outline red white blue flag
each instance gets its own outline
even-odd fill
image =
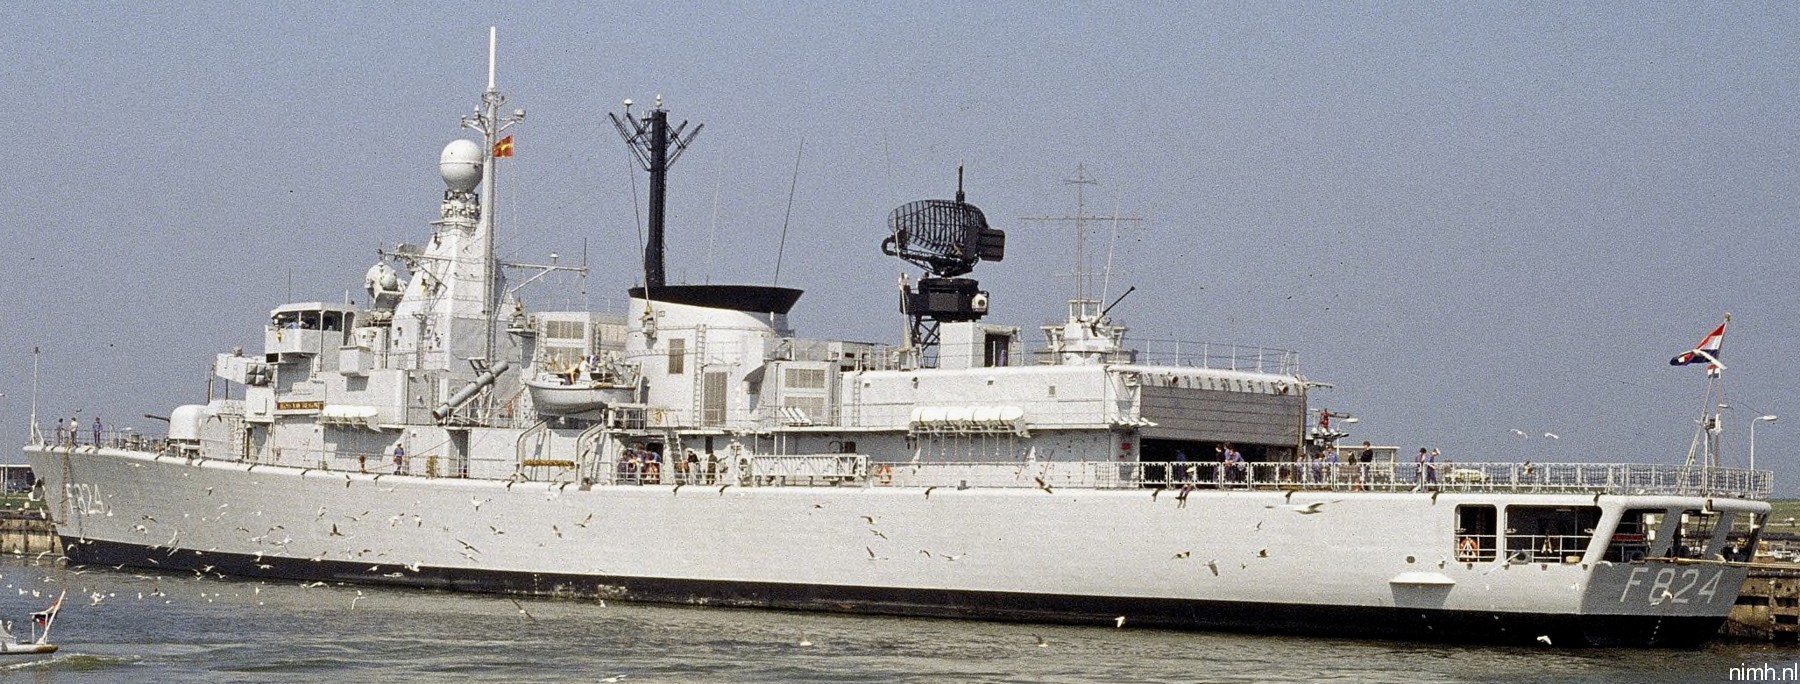
[[[1695,363],[1707,363],[1708,373],[1715,373],[1723,368],[1719,361],[1721,355],[1722,341],[1726,328],[1727,322],[1722,324],[1706,335],[1695,348],[1677,355],[1670,360],[1670,365],[1687,365]]]

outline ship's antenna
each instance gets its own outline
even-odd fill
[[[1073,216],[1029,216],[1020,218],[1025,221],[1064,222],[1072,223],[1075,230],[1075,254],[1074,265],[1075,297],[1070,302],[1070,314],[1085,318],[1098,312],[1099,302],[1091,299],[1090,278],[1086,264],[1086,223],[1103,217],[1087,215],[1085,208],[1085,186],[1097,185],[1097,180],[1086,174],[1085,164],[1078,164],[1076,178],[1063,180],[1065,184],[1074,186],[1076,190],[1077,210]],[[1119,223],[1134,223],[1142,221],[1140,217],[1119,215],[1115,210],[1113,220],[1116,230]]]
[[[41,435],[38,426],[39,373],[41,350],[39,346],[33,346],[33,365],[31,411],[28,428],[30,432],[29,443],[36,444],[41,444]]]
[[[799,142],[794,169],[790,182],[790,192],[784,217],[778,249],[778,256],[775,268],[773,285],[779,285],[779,278],[785,250],[785,242],[791,217],[792,206],[797,188],[797,181],[804,149],[804,135]]]
[[[708,247],[706,264],[705,283],[709,285],[715,268],[717,225],[719,212],[722,181],[722,174],[715,174],[715,189],[711,220],[708,231]]]
[[[633,200],[634,216],[634,228],[636,232],[639,249],[643,251],[648,249],[644,234],[645,230],[643,213],[643,209],[637,194],[635,166],[632,161],[634,155],[628,152],[626,159],[628,164],[633,169],[626,174],[629,177]],[[646,258],[639,271],[637,281],[640,286],[645,286],[648,295],[647,284],[649,273],[649,262]],[[630,107],[634,104],[632,100],[628,98],[623,100],[626,116],[630,118]]]
[[[487,91],[492,92],[496,90],[497,42],[497,27],[490,26],[490,39],[488,67],[488,76]]]
[[[1119,234],[1119,205],[1115,200],[1115,209],[1112,219],[1111,233],[1108,248],[1106,261],[1102,277],[1102,288],[1099,300],[1104,301],[1109,296],[1110,288],[1110,278],[1112,274],[1113,262]],[[1104,316],[1104,310],[1101,315]]]

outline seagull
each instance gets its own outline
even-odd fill
[[[535,617],[528,613],[516,599],[510,599],[518,609],[518,612],[531,620],[535,621]]]
[[[927,487],[924,491],[924,496],[928,500],[931,493],[937,486],[933,486],[931,487]]]
[[[672,490],[672,495],[678,495],[679,489],[686,483],[677,483]]]
[[[1048,646],[1048,642],[1040,635],[1033,635],[1036,640],[1038,647],[1042,648]]]
[[[1263,548],[1258,550],[1258,557],[1263,558],[1267,558],[1269,554],[1268,548]]]
[[[864,515],[860,516],[867,524],[872,525],[875,523],[875,518],[872,516]]]
[[[1529,435],[1522,430],[1514,428],[1509,431],[1516,436],[1527,438]]]
[[[1560,436],[1554,433],[1549,432],[1545,432],[1542,436],[1555,440],[1559,440]]]
[[[575,523],[577,526],[585,529],[593,517],[592,512],[581,522]]]
[[[1126,617],[1121,615],[1114,618],[1116,628],[1122,628],[1126,621]]]
[[[730,485],[729,483],[723,485],[719,488],[718,493],[722,496]]]
[[[1047,493],[1054,493],[1050,485],[1041,478],[1043,477],[1033,477],[1038,487]]]
[[[1303,506],[1295,506],[1290,508],[1296,513],[1306,515],[1315,514],[1321,512],[1321,507],[1327,502],[1317,501]]]
[[[479,510],[481,506],[492,499],[473,499],[472,497],[471,502],[472,504],[477,511]]]
[[[1166,488],[1158,487],[1152,490],[1151,497],[1154,502],[1160,493]]]
[[[802,631],[796,646],[805,647],[809,647],[814,644],[808,639],[803,631]]]
[[[869,530],[875,535],[883,539],[888,539],[888,537],[878,529],[873,529]]]
[[[1190,557],[1192,551],[1185,551],[1177,553],[1173,557],[1173,559],[1185,559]]]
[[[1553,645],[1551,638],[1547,635],[1539,635],[1536,639],[1537,641],[1546,645]]]
[[[1206,564],[1211,571],[1215,576],[1219,576],[1219,572],[1218,565],[1216,560],[1208,560]]]
[[[865,546],[865,550],[866,550],[871,561],[877,558],[876,554],[871,547]]]

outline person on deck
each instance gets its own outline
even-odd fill
[[[1357,454],[1353,479],[1353,490],[1361,490],[1365,488],[1369,475],[1370,468],[1375,454],[1369,441],[1364,441],[1362,450]]]
[[[1246,476],[1247,465],[1242,454],[1227,443],[1224,447],[1224,459],[1228,473],[1228,480],[1237,483],[1247,483],[1248,480]]]

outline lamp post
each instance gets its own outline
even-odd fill
[[[1755,428],[1757,423],[1762,422],[1775,422],[1779,417],[1775,415],[1765,415],[1752,419],[1750,426],[1749,451],[1749,466],[1751,470],[1755,470]]]

